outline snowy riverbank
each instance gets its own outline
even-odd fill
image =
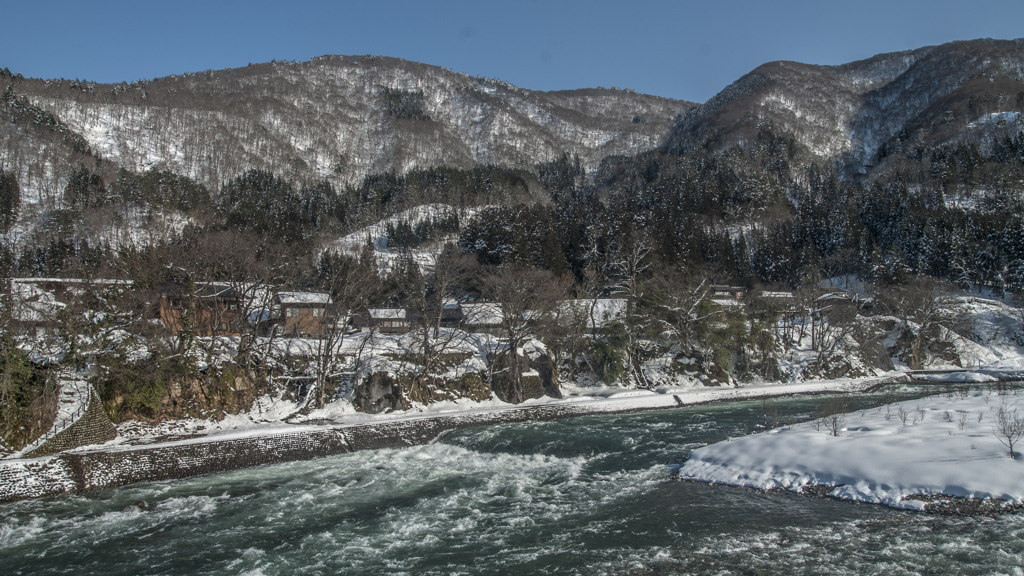
[[[464,405],[457,403],[431,405],[420,410],[377,415],[343,413],[326,420],[327,414],[317,413],[318,419],[289,424],[281,420],[259,421],[238,416],[214,424],[207,421],[180,421],[134,431],[132,440],[125,434],[106,444],[78,448],[50,457],[0,460],[0,501],[86,491],[141,482],[178,479],[274,463],[303,460],[356,451],[430,443],[447,432],[468,427],[500,423],[537,421],[595,414],[621,413],[682,407],[707,403],[789,395],[859,391],[880,383],[879,379],[867,380],[842,380],[740,388],[696,388],[684,390],[666,389],[659,392],[604,388],[561,399],[534,400],[517,406],[494,403]],[[287,413],[264,406],[263,417]]]
[[[905,374],[894,372],[883,377],[867,379],[842,379],[737,387],[664,387],[653,391],[612,387],[576,388],[565,390],[566,396],[558,399],[547,397],[531,399],[515,406],[492,398],[481,403],[466,399],[416,406],[409,410],[378,414],[357,413],[348,402],[336,402],[305,414],[298,414],[298,405],[293,401],[265,396],[258,398],[248,412],[229,416],[221,420],[195,419],[172,420],[152,425],[134,421],[123,424],[118,428],[118,438],[103,445],[82,448],[76,451],[127,449],[140,445],[214,441],[256,436],[284,434],[311,430],[413,421],[452,416],[476,417],[541,408],[571,408],[573,414],[595,414],[660,409],[709,403],[791,395],[851,392],[864,390],[884,382],[907,381]]]
[[[1024,460],[1019,453],[1014,460],[994,432],[999,409],[1018,410],[1024,417],[1024,398],[1012,392],[974,391],[963,394],[944,394],[847,414],[837,427],[839,436],[833,436],[827,425],[812,421],[722,442],[695,450],[679,472],[679,478],[761,489],[786,489],[796,491],[815,485],[837,487],[828,494],[837,498],[888,505],[897,508],[923,510],[926,502],[911,497],[938,494],[968,498],[995,498],[1018,504],[1024,501]]]

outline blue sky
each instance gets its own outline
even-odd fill
[[[704,101],[746,72],[769,60],[791,60],[819,64],[837,64],[881,53],[971,38],[1014,38],[1024,36],[1024,0],[924,1],[782,1],[722,0],[710,2],[635,0],[630,2],[537,0],[404,2],[383,0],[354,2],[301,0],[286,2],[215,0],[197,2],[0,0],[5,23],[0,38],[0,66],[31,77],[59,77],[118,82],[277,60],[305,60],[323,54],[377,54],[424,62],[472,74],[499,78],[525,88],[544,90],[616,86],[679,99]]]

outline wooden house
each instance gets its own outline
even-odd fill
[[[404,334],[408,332],[412,329],[412,315],[404,308],[372,308],[367,310],[365,315],[360,315],[359,327],[366,331],[372,329],[383,334]]]
[[[211,282],[196,285],[194,291],[180,284],[164,284],[160,286],[159,317],[172,333],[176,334],[188,326],[199,336],[240,336],[243,320],[239,298],[228,283]]]
[[[328,309],[331,304],[331,299],[328,293],[281,291],[276,294],[274,311],[277,321],[278,330],[281,334],[294,336],[305,335],[319,335],[329,320]]]
[[[737,286],[719,285],[711,285],[710,288],[712,299],[718,301],[718,300],[739,302],[743,300],[746,292],[745,288]]]
[[[500,304],[491,302],[465,303],[461,305],[461,309],[463,317],[461,326],[466,332],[475,333],[484,333],[496,336],[504,336],[506,332],[504,328],[503,317]]]

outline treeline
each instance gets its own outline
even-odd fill
[[[110,273],[109,264],[118,260],[119,242],[129,242],[135,250],[142,236],[172,244],[187,236],[194,239],[206,234],[238,234],[259,239],[252,247],[318,242],[320,238],[342,235],[426,202],[440,202],[456,208],[532,200],[531,175],[519,171],[485,166],[467,170],[440,168],[410,172],[404,175],[383,174],[366,177],[359,186],[336,189],[329,181],[295,182],[266,170],[252,169],[224,183],[215,193],[190,179],[159,168],[136,174],[122,169],[111,175],[81,164],[73,170],[65,186],[59,207],[41,214],[37,225],[26,228],[31,237],[3,243],[2,263],[8,275],[37,276],[93,275]],[[393,246],[410,248],[458,231],[460,222],[453,212],[415,225],[401,224],[389,233]],[[0,170],[0,222],[7,231],[18,218],[21,201],[19,185],[14,175]],[[179,214],[178,223],[168,225],[167,214]]]
[[[840,174],[832,166],[796,162],[797,145],[763,127],[756,141],[746,150],[737,148],[722,153],[688,152],[686,156],[654,152],[629,158],[608,158],[593,184],[583,182],[576,162],[567,155],[538,167],[539,178],[551,196],[550,203],[487,208],[464,228],[459,246],[476,254],[481,263],[517,262],[561,272],[568,270],[581,281],[591,269],[599,270],[621,258],[622,247],[643,235],[662,264],[706,270],[718,283],[735,283],[750,287],[758,283],[798,287],[831,277],[854,275],[873,282],[901,284],[921,275],[950,281],[964,288],[983,286],[1000,293],[1024,291],[1024,183],[1023,132],[1001,135],[986,148],[978,143],[891,152],[883,164],[866,178]]]

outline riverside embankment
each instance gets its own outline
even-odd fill
[[[229,431],[174,441],[132,446],[112,444],[69,451],[48,457],[0,460],[0,501],[7,501],[88,491],[144,482],[184,479],[202,475],[272,464],[313,459],[363,450],[403,447],[429,443],[447,433],[464,428],[494,424],[549,420],[586,415],[623,413],[685,407],[703,404],[783,396],[860,391],[905,379],[899,376],[882,379],[815,382],[756,387],[674,390],[652,393],[611,389],[594,396],[578,396],[526,407],[488,408],[447,413],[406,414],[387,416],[374,421],[353,424],[287,425],[265,425],[239,431]]]

